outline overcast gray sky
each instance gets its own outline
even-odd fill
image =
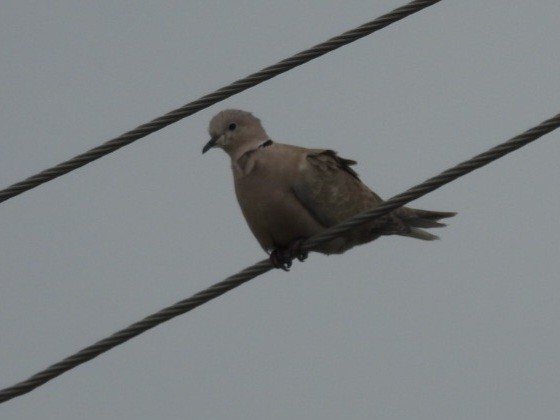
[[[151,331],[71,371],[28,394],[0,406],[1,419],[287,419],[551,419],[560,413],[560,242],[558,229],[560,130],[413,203],[416,207],[460,212],[434,243],[388,237],[337,256],[312,255],[289,273],[274,271]],[[149,314],[186,297],[265,257],[248,229],[234,197],[228,159],[220,150],[201,155],[209,119],[221,109],[235,107],[255,112],[275,141],[336,150],[344,157],[356,159],[361,179],[386,198],[513,136],[560,112],[560,1],[446,0],[368,37],[231,98],[65,176],[0,204],[0,387],[6,387]],[[0,16],[0,187],[4,187],[84,151],[217,88],[404,4],[403,0],[365,1],[96,1],[3,1]]]

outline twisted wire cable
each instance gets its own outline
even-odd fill
[[[372,209],[350,218],[345,221],[310,238],[302,244],[302,250],[311,250],[323,243],[336,238],[358,226],[378,218],[454,180],[488,164],[536,140],[546,134],[560,127],[560,113],[553,117],[503,143],[498,145],[431,178],[389,199]]]
[[[158,325],[195,308],[215,298],[261,274],[273,269],[268,259],[247,268],[204,290],[197,293],[189,298],[161,310],[87,347],[23,381],[0,391],[0,403],[7,401],[15,397],[25,394],[71,369],[90,360],[107,351]]]
[[[368,35],[442,0],[415,0],[388,13],[376,19],[328,40],[232,83],[153,120],[104,143],[86,152],[14,184],[0,191],[0,203],[58,177],[81,167],[167,126],[223,100],[314,59]]]
[[[143,319],[115,333],[109,337],[89,346],[23,381],[0,391],[0,403],[29,392],[65,372],[166,321],[191,310],[235,288],[257,276],[266,273],[273,268],[269,260],[263,260],[192,296]],[[560,127],[560,113],[555,116],[499,145],[435,176],[393,197],[371,210],[364,212],[305,241],[302,245],[303,249],[311,249],[340,235],[345,233],[359,225],[382,216],[448,183],[512,152],[536,140],[542,136]]]

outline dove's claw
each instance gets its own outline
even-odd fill
[[[277,248],[273,250],[270,254],[270,260],[272,264],[275,268],[279,268],[285,271],[289,271],[289,270],[292,265],[292,258],[282,249]]]
[[[296,258],[301,262],[305,261],[307,259],[308,255],[308,251],[301,250],[301,246],[304,240],[304,238],[298,238],[291,243],[288,249],[289,250],[289,254],[292,259]]]
[[[308,256],[308,252],[301,249],[301,246],[305,238],[298,238],[290,243],[290,245],[286,248],[277,248],[273,250],[270,254],[270,260],[272,264],[275,268],[279,268],[285,271],[289,271],[292,265],[292,261],[297,258],[299,261],[303,262]]]

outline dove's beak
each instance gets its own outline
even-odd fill
[[[206,144],[203,148],[202,151],[203,155],[205,153],[212,148],[217,147],[218,147],[217,142],[219,138],[220,137],[212,137]]]

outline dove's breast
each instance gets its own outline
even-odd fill
[[[293,186],[300,164],[300,160],[304,158],[297,150],[293,150],[288,146],[275,143],[268,147],[254,151],[251,155],[247,157],[242,167],[233,165],[236,195],[243,213],[251,230],[263,248],[269,251],[278,247],[286,247],[293,241],[300,238],[307,238],[325,229],[307,210],[294,195]]]

